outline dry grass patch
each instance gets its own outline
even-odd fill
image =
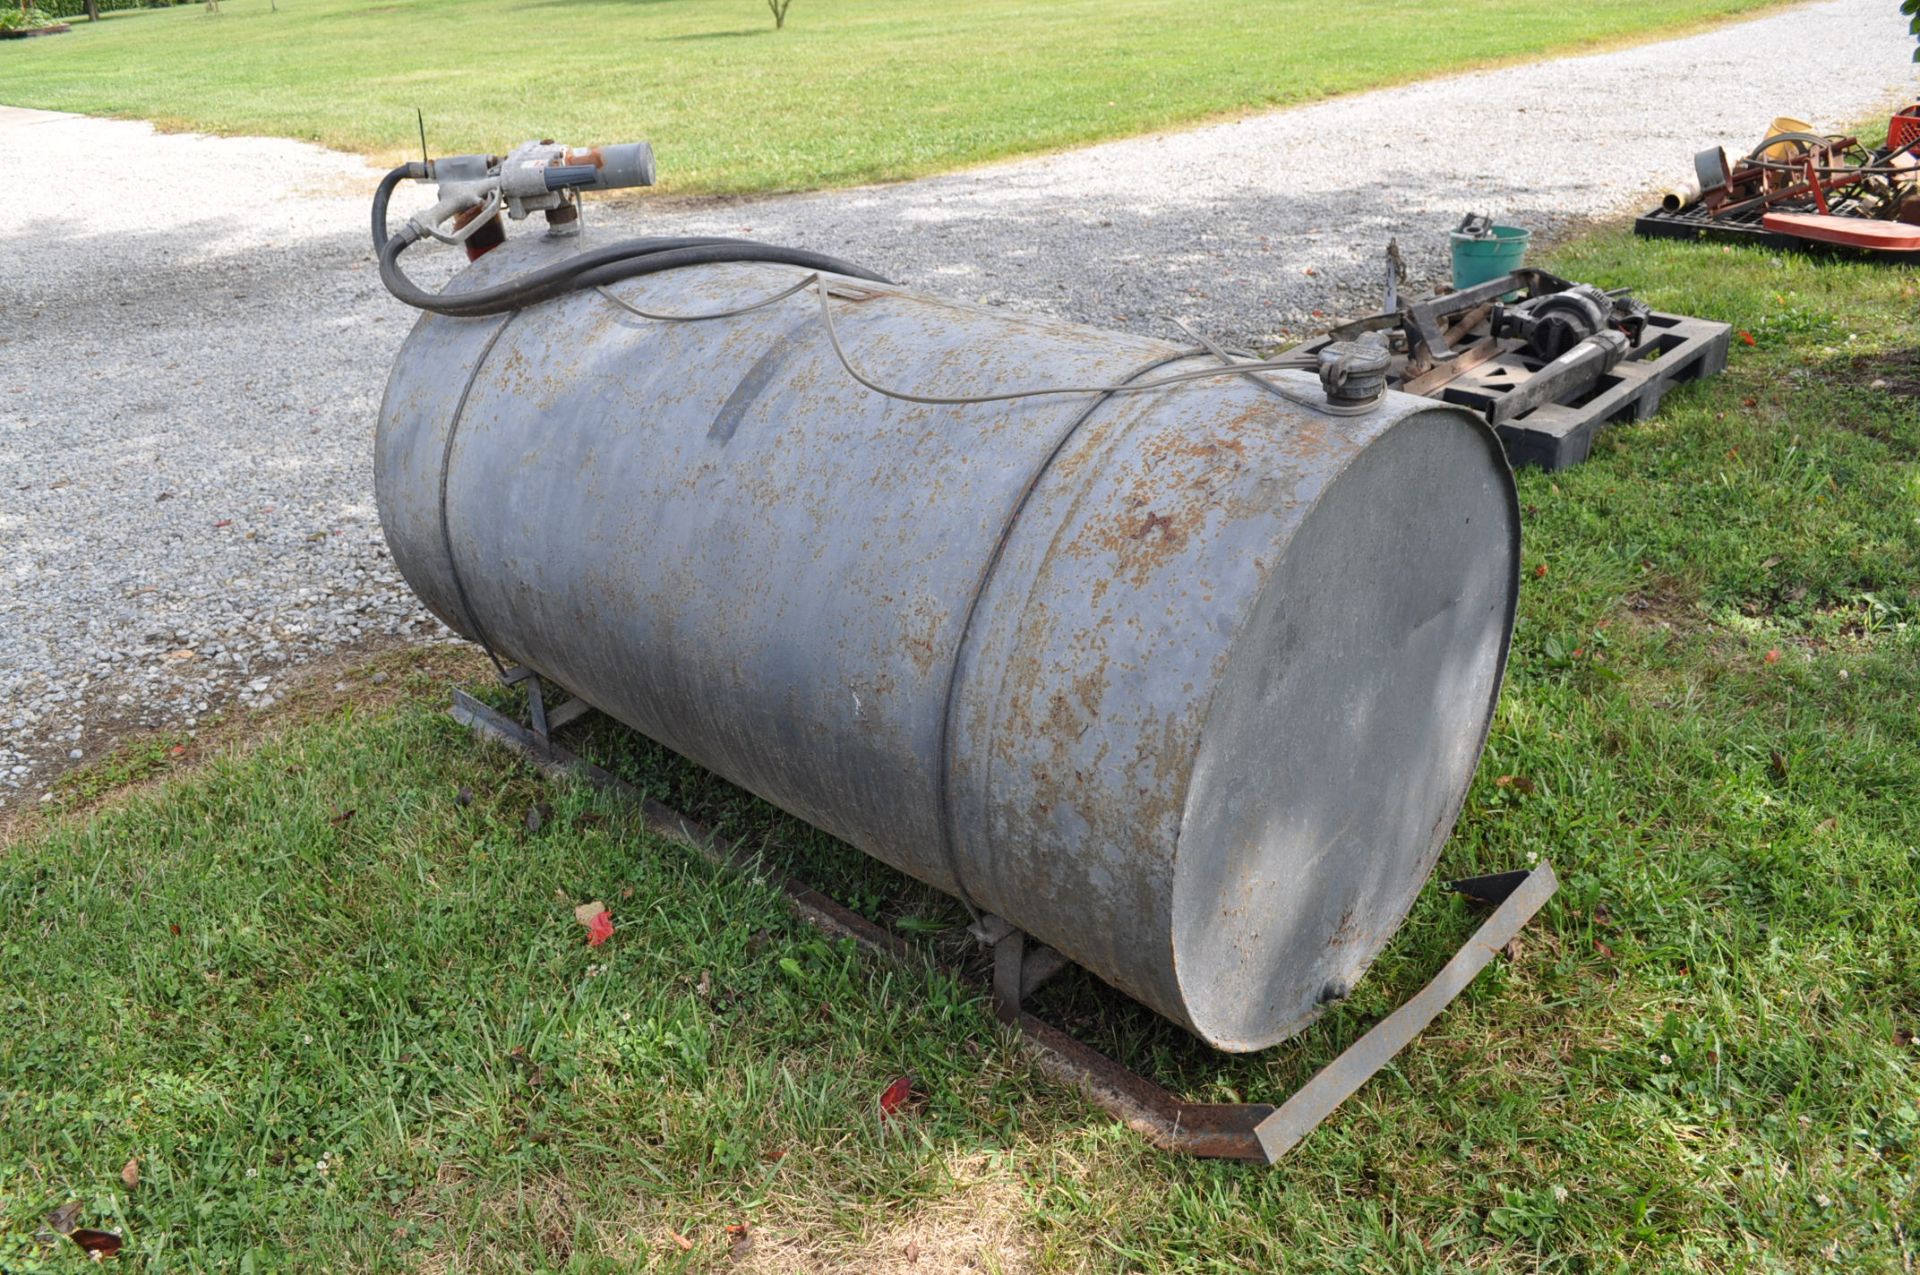
[[[1026,1201],[1020,1184],[983,1155],[955,1161],[950,1166],[952,1190],[909,1209],[900,1220],[856,1236],[844,1236],[833,1222],[773,1223],[753,1233],[753,1244],[728,1266],[742,1275],[820,1275],[827,1272],[860,1272],[867,1275],[1018,1275],[1038,1269],[1040,1239],[1025,1223]]]

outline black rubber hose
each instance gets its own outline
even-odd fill
[[[651,238],[623,241],[578,254],[522,274],[499,285],[456,294],[432,293],[420,288],[404,275],[397,264],[399,256],[418,236],[405,231],[391,239],[381,255],[381,279],[398,299],[417,308],[453,315],[482,315],[500,313],[534,304],[576,289],[581,275],[596,268],[659,252],[725,241],[714,238]]]
[[[581,288],[601,287],[626,279],[684,267],[735,262],[757,262],[789,265],[807,270],[840,275],[882,284],[892,284],[891,280],[845,260],[808,250],[738,239],[717,239],[701,244],[655,252],[634,259],[596,268],[583,274],[576,285]]]
[[[514,311],[566,293],[672,269],[727,262],[771,262],[884,283],[886,279],[851,263],[809,251],[734,239],[704,237],[631,239],[579,254],[489,288],[454,294],[427,293],[407,278],[398,265],[398,257],[415,239],[404,234],[388,238],[380,252],[380,277],[394,297],[413,307],[455,317],[476,317]]]
[[[574,289],[574,281],[584,272],[636,256],[720,241],[712,238],[647,238],[622,241],[570,256],[491,287],[455,294],[432,293],[420,288],[404,275],[397,263],[398,255],[418,239],[416,234],[405,231],[389,240],[381,252],[381,277],[391,293],[410,306],[447,314],[484,315],[523,307]]]
[[[372,240],[377,254],[384,249],[389,239],[387,219],[391,196],[402,180],[413,179],[422,181],[425,177],[425,165],[415,161],[396,166],[381,179],[373,198],[371,217]]]

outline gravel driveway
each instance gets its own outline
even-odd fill
[[[366,199],[376,176],[357,159],[287,141],[154,134],[146,125],[0,108],[0,168],[15,174],[0,249],[0,806],[40,800],[49,777],[142,728],[192,728],[211,710],[272,703],[288,665],[322,652],[443,632],[413,601],[385,555],[370,491],[370,436],[388,364],[413,318],[379,288],[365,236]],[[1140,331],[1171,332],[1175,315],[1232,341],[1271,339],[1372,302],[1385,239],[1397,235],[1417,276],[1443,272],[1446,228],[1470,207],[1552,234],[1577,218],[1629,210],[1706,144],[1748,145],[1777,113],[1838,127],[1914,92],[1911,44],[1892,0],[1832,0],[1673,42],[1402,87],[1180,133],[1151,136],[890,187],[764,201],[588,208],[602,228],[719,231],[831,250],[931,291]]]

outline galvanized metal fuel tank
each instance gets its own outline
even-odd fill
[[[1222,1050],[1256,1050],[1294,1033],[1352,985],[1402,921],[1452,826],[1487,733],[1506,657],[1517,592],[1520,521],[1500,444],[1474,415],[1397,394],[1361,417],[1323,416],[1233,376],[1125,396],[1061,396],[970,406],[913,405],[861,388],[835,360],[810,293],[723,321],[667,323],[636,317],[589,290],[501,318],[422,317],[397,360],[382,409],[377,447],[377,499],[395,562],[447,625],[541,672],[619,720],[891,865],[1013,923]],[[864,371],[884,384],[942,396],[1141,379],[1210,362],[1164,342],[943,301],[849,279],[834,284],[839,333]],[[792,268],[742,263],[680,270],[615,284],[615,294],[648,311],[688,314],[730,309],[793,284]],[[521,239],[481,259],[453,288],[495,284],[579,245]],[[1280,373],[1292,389],[1318,394],[1311,377]]]

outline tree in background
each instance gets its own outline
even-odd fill
[[[767,0],[768,5],[775,19],[776,30],[783,28],[787,12],[793,0]],[[1908,3],[1920,3],[1920,0],[1907,0]]]
[[[1909,28],[1910,32],[1920,39],[1920,0],[1903,0],[1901,7],[1901,12],[1910,16]],[[1920,45],[1916,45],[1912,58],[1916,62],[1920,62]]]

